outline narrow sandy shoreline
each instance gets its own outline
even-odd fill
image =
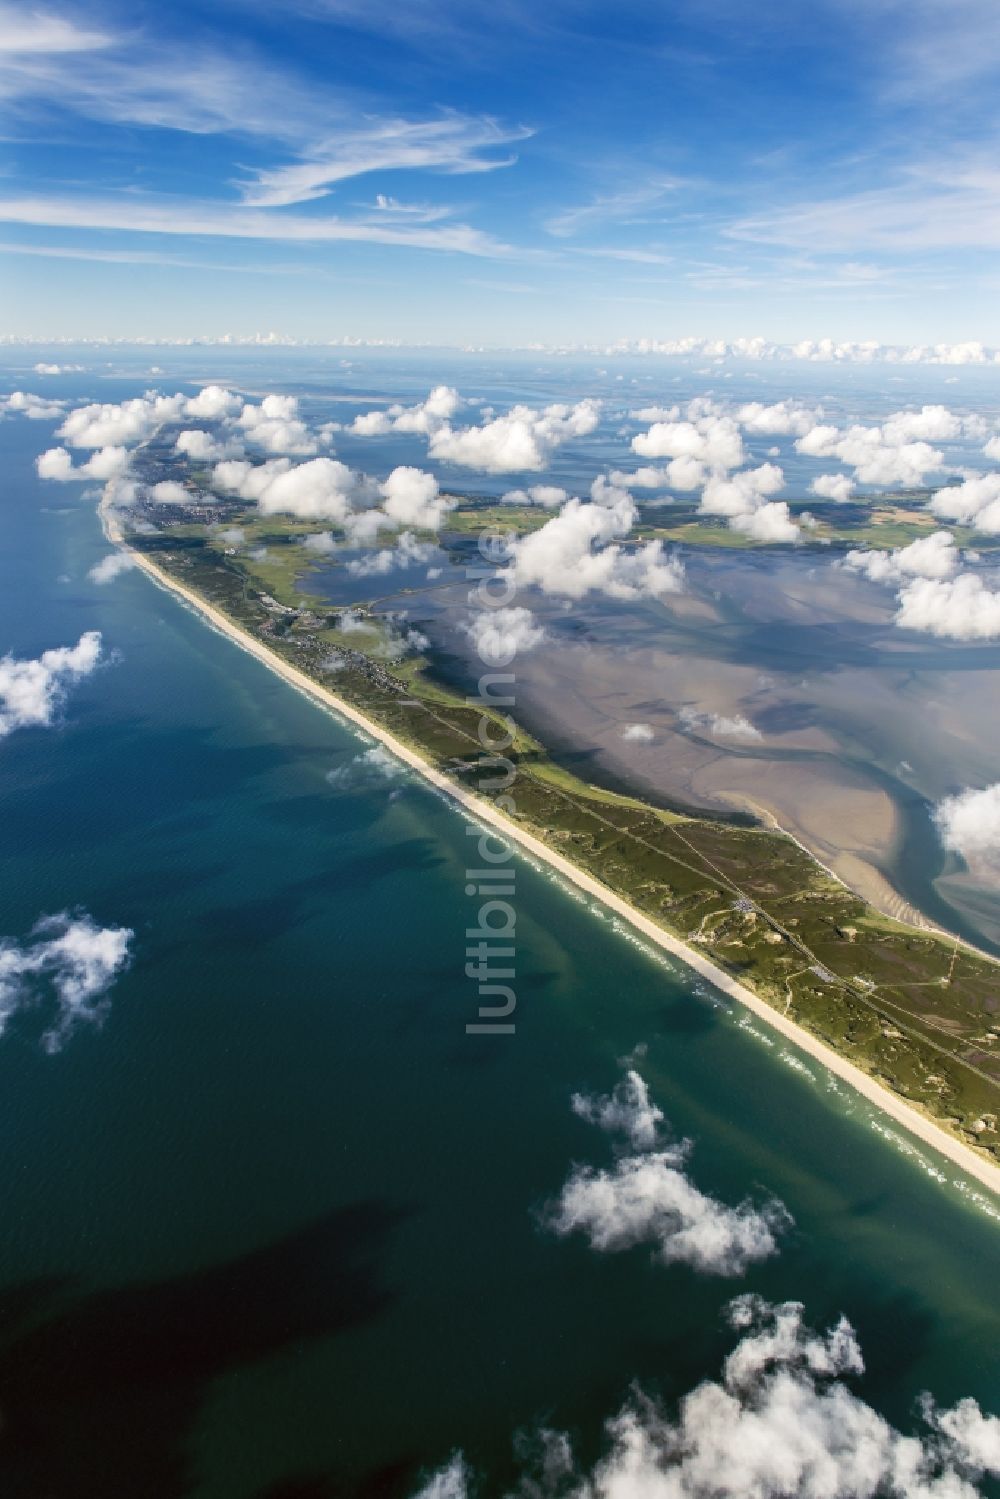
[[[362,729],[423,778],[483,824],[493,827],[608,908],[660,949],[668,953],[761,1020],[848,1085],[913,1136],[992,1192],[1000,1196],[1000,1170],[809,1032],[781,1014],[691,946],[674,937],[576,865],[465,788],[454,783],[403,742],[335,694],[264,646],[204,599],[162,571],[144,554],[127,547],[136,565],[159,586],[185,601],[224,635],[294,687]],[[100,512],[105,533],[111,543],[125,544],[118,517],[103,503]]]
[[[842,855],[839,869],[825,862],[807,840],[797,824],[788,825],[789,820],[780,821],[773,810],[746,794],[733,800],[740,810],[749,811],[765,825],[789,838],[833,879],[859,896],[871,906],[889,919],[959,944],[963,948],[988,961],[996,961],[992,956],[934,923],[902,896],[882,873],[859,854]],[[845,865],[850,868],[850,876],[841,872]]]

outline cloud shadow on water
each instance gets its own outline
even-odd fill
[[[391,1237],[407,1213],[375,1200],[338,1209],[281,1240],[224,1262],[156,1282],[96,1291],[65,1304],[56,1281],[34,1281],[0,1291],[0,1487],[6,1499],[39,1499],[47,1495],[78,1499],[179,1499],[194,1487],[189,1458],[191,1428],[212,1382],[242,1366],[268,1359],[305,1340],[325,1339],[378,1319],[395,1299],[380,1270]]]
[[[232,904],[210,907],[199,916],[198,923],[209,933],[215,947],[227,945],[243,951],[249,946],[262,946],[286,934],[311,917],[322,912],[325,900],[332,895],[356,902],[383,880],[404,874],[428,872],[445,862],[435,851],[431,840],[413,838],[373,852],[355,855],[346,852],[339,862],[287,883],[280,889]]]
[[[347,1483],[336,1477],[315,1473],[306,1473],[284,1478],[269,1484],[254,1499],[405,1499],[419,1487],[421,1468],[420,1459],[415,1455],[410,1458],[379,1465],[358,1479]]]

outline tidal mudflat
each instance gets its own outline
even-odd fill
[[[834,553],[813,548],[784,555],[690,549],[685,558],[690,592],[657,604],[580,600],[571,609],[534,591],[524,598],[545,626],[549,640],[518,660],[519,707],[529,727],[573,762],[676,804],[723,812],[743,811],[774,820],[874,904],[893,915],[924,917],[998,950],[1000,911],[995,892],[946,856],[931,822],[931,804],[965,785],[987,783],[995,774],[995,746],[1000,736],[1000,696],[994,691],[1000,651],[996,644],[937,641],[905,635],[892,626],[892,595],[836,566]],[[384,600],[384,608],[400,607],[450,659],[445,668],[454,676],[474,655],[461,623],[461,585],[452,579],[443,590]],[[650,735],[635,736],[636,724],[649,726]]]

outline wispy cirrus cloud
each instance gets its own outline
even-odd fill
[[[0,254],[38,258],[142,266],[163,266],[215,272],[275,276],[308,276],[313,279],[356,280],[342,275],[332,268],[299,262],[265,261],[261,259],[246,262],[224,261],[171,253],[165,250],[101,249],[84,246],[60,246],[0,241]]]
[[[953,100],[981,111],[984,100],[970,85],[1000,70],[1000,12],[992,0],[839,0],[836,8],[871,32],[876,30],[880,44],[869,53],[869,65],[880,72],[884,86],[895,100],[919,102]]]
[[[379,193],[372,205],[363,204],[357,205],[379,215],[411,222],[432,223],[453,216],[453,209],[449,206],[426,203],[410,203],[402,202],[388,195]]]
[[[627,248],[603,246],[597,247],[582,247],[574,246],[569,248],[576,254],[596,258],[605,258],[625,262],[641,264],[664,265],[669,264],[673,257],[653,249]]]
[[[89,28],[66,15],[25,15],[0,0],[0,94],[14,138],[38,142],[65,133],[67,118],[86,121],[93,129],[108,125],[223,138],[235,158],[229,167],[212,156],[200,198],[109,193],[104,183],[85,194],[52,193],[7,199],[0,216],[7,222],[76,229],[318,242],[353,241],[490,255],[501,249],[496,238],[457,223],[435,228],[455,213],[450,205],[406,204],[381,193],[370,207],[328,217],[277,216],[273,211],[326,198],[342,183],[376,173],[429,172],[447,176],[488,174],[512,165],[517,157],[506,147],[531,135],[530,126],[505,124],[490,116],[425,102],[409,117],[386,109],[378,96],[342,79],[330,86],[278,64],[238,36],[227,51],[195,28],[183,44],[136,26],[121,30]],[[260,160],[244,161],[247,141]],[[158,166],[159,151],[148,158]]]
[[[0,57],[16,57],[22,61],[27,58],[48,55],[76,54],[106,47],[112,44],[112,37],[107,33],[78,26],[73,20],[47,13],[29,12],[4,4],[0,9]]]
[[[811,251],[821,244],[827,253],[905,253],[1000,248],[1000,173],[993,161],[966,155],[904,165],[893,181],[873,189],[792,204],[738,219],[724,232],[732,238]]]
[[[435,119],[420,121],[401,119],[378,120],[359,130],[345,130],[315,146],[306,159],[280,167],[261,170],[239,185],[244,202],[253,207],[286,206],[325,197],[336,183],[382,170],[427,170],[452,175],[486,173],[514,164],[515,156],[486,156],[481,153],[532,134],[527,127],[504,127],[491,118],[473,118],[448,111]],[[386,198],[375,206],[384,214],[399,214],[403,207]]]
[[[629,218],[660,203],[679,186],[673,180],[655,180],[618,192],[596,196],[586,203],[562,209],[546,218],[544,228],[555,237],[569,237],[588,229]]]
[[[392,339],[419,326],[421,341],[509,339],[553,341],[644,339],[643,303],[658,309],[658,342],[687,332],[687,309],[712,328],[720,301],[742,312],[733,327],[787,328],[791,340],[818,326],[816,304],[836,298],[843,339],[993,339],[974,297],[992,289],[984,253],[1000,246],[1000,173],[993,167],[999,118],[987,82],[1000,68],[1000,15],[992,0],[825,0],[805,9],[788,0],[751,10],[734,0],[580,7],[569,0],[452,0],[399,7],[384,0],[291,0],[279,13],[263,0],[232,6],[115,7],[107,0],[0,0],[0,93],[9,148],[0,221],[23,226],[25,246],[67,261],[54,278],[27,264],[8,266],[25,287],[11,318],[18,331],[92,331],[99,310],[86,291],[110,282],[97,264],[172,264],[193,274],[160,278],[175,323],[238,316],[198,275],[225,242],[256,242],[263,263],[280,243],[314,247],[297,270],[326,280],[343,267],[372,282],[363,246],[396,246],[407,277],[319,313],[360,319],[356,330]],[[487,287],[455,297],[424,252],[517,258],[558,272],[534,287],[528,278]],[[313,331],[318,311],[304,286],[286,286],[265,321]],[[547,294],[544,307],[513,302],[522,291]]]
[[[0,199],[0,222],[47,227],[111,230],[143,234],[199,236],[215,238],[313,243],[364,242],[493,257],[509,256],[511,248],[488,233],[460,223],[438,226],[383,223],[372,220],[270,213],[264,209],[200,200],[129,197],[27,197]]]
[[[99,122],[168,129],[191,134],[230,133],[286,142],[318,135],[330,126],[329,98],[325,114],[316,90],[296,85],[295,76],[250,55],[246,48],[235,48],[228,56],[216,47],[190,40],[184,47],[163,37],[148,36],[138,28],[97,31],[78,24],[73,18],[51,14],[28,16],[14,6],[0,3],[0,97],[6,101],[8,121],[32,136],[44,131],[51,115],[75,114]],[[88,54],[85,67],[79,63],[82,52]]]

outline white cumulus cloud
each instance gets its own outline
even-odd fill
[[[24,944],[0,938],[0,1035],[15,1013],[54,1002],[55,1016],[41,1039],[48,1052],[57,1052],[79,1024],[99,1024],[107,1012],[107,992],[116,976],[127,966],[133,931],[122,927],[100,928],[87,913],[61,913],[40,919]]]
[[[121,403],[86,403],[65,414],[57,433],[69,447],[97,450],[85,464],[74,470],[65,446],[52,449],[39,460],[39,471],[45,477],[64,479],[79,477],[111,478],[127,468],[127,449],[150,438],[161,428],[189,418],[234,423],[233,412],[242,405],[240,399],[220,386],[207,386],[191,398],[179,393],[168,397],[154,391]],[[316,446],[301,423],[294,421],[294,397],[267,396],[259,407],[245,405],[247,437],[274,451],[316,451]],[[179,434],[175,450],[192,458],[209,460],[239,450],[239,444],[228,438],[212,440],[211,435],[196,429],[187,429]],[[25,413],[36,416],[64,414],[51,402],[43,409],[32,408]],[[281,437],[288,436],[287,447],[282,445]],[[29,397],[32,404],[41,398]]]
[[[744,469],[729,475],[715,474],[706,483],[698,506],[699,514],[724,517],[731,528],[764,543],[794,543],[800,539],[800,526],[792,517],[786,502],[771,501],[768,497],[784,486],[784,474],[780,467],[772,463],[766,463],[754,469]]]
[[[747,403],[739,407],[736,413],[736,420],[749,433],[756,435],[791,435],[802,436],[813,428],[819,420],[821,413],[788,400],[783,400],[770,405],[757,402]]]
[[[991,590],[977,574],[963,573],[951,579],[917,578],[901,589],[895,623],[901,628],[957,640],[991,640],[1000,638],[1000,591]]]
[[[500,498],[500,503],[517,506],[539,506],[545,508],[556,508],[564,504],[569,497],[567,491],[559,486],[549,485],[536,485],[523,489],[516,489],[505,492]]]
[[[776,1254],[778,1236],[790,1221],[786,1208],[773,1200],[758,1206],[746,1199],[734,1208],[701,1191],[686,1171],[692,1143],[662,1144],[658,1134],[664,1115],[651,1101],[640,1075],[631,1071],[613,1093],[607,1097],[573,1096],[574,1111],[602,1128],[624,1134],[634,1152],[620,1157],[609,1170],[576,1165],[557,1199],[548,1205],[546,1223],[559,1237],[581,1232],[597,1252],[616,1252],[644,1244],[654,1245],[654,1259],[663,1264],[684,1263],[702,1273],[726,1276],[741,1275],[750,1265]]]
[[[700,513],[730,518],[750,513],[764,503],[767,497],[784,487],[784,475],[780,467],[771,462],[753,469],[741,470],[728,477],[716,476],[709,480],[704,489],[699,506]]]
[[[351,575],[360,577],[384,574],[399,568],[405,568],[426,563],[435,553],[435,543],[421,543],[409,530],[399,534],[397,545],[381,547],[359,558],[352,559],[346,563],[346,569]],[[304,544],[314,550],[322,552],[334,550],[333,540],[329,533],[319,533],[305,538]]]
[[[444,385],[439,385],[431,391],[426,400],[412,407],[394,406],[389,409],[394,429],[401,432],[430,435],[452,419],[465,404],[455,388]]]
[[[749,741],[759,741],[763,736],[752,722],[743,715],[729,716],[699,711],[689,706],[680,708],[678,719],[681,726],[687,730],[706,732],[718,737]]]
[[[655,736],[651,725],[640,722],[625,725],[622,729],[620,737],[626,742],[643,743],[651,743]]]
[[[538,471],[546,468],[554,450],[573,438],[585,436],[594,431],[599,421],[600,401],[587,399],[573,405],[553,404],[540,411],[518,404],[507,413],[476,426],[454,428],[446,422],[430,435],[428,452],[433,459],[490,473]]]
[[[223,388],[212,384],[191,398],[179,393],[169,396],[153,391],[121,403],[85,403],[66,414],[56,433],[71,447],[118,451],[145,441],[162,428],[190,418],[232,424],[236,419],[233,414],[243,405],[239,397]],[[260,406],[246,405],[248,435],[265,447],[273,442],[273,451],[316,451],[302,424],[295,422],[294,397],[267,396]],[[197,436],[182,433],[176,449],[193,457],[211,456],[203,450],[210,437],[203,433]],[[287,431],[299,442],[312,444],[306,449],[289,440],[289,448],[282,447],[277,438]],[[231,441],[217,443],[218,448],[233,448]]]
[[[918,412],[896,412],[880,425],[853,425],[843,430],[829,424],[817,424],[797,439],[795,449],[804,456],[826,459],[837,459],[853,470],[857,482],[877,486],[920,487],[927,475],[943,467],[943,453],[930,442],[951,441],[962,436],[971,419],[961,419],[942,406],[925,406]]]
[[[97,630],[83,633],[75,646],[54,648],[46,651],[37,659],[18,659],[8,654],[0,659],[0,738],[19,728],[51,726],[63,705],[70,687],[93,672],[100,662],[102,636]]]
[[[681,492],[690,492],[700,488],[706,483],[709,473],[704,462],[692,456],[678,456],[661,467],[645,466],[631,472],[615,471],[610,475],[611,482],[622,487],[634,487],[646,489],[668,488]]]
[[[197,395],[188,399],[184,404],[184,415],[196,419],[213,421],[235,413],[242,405],[240,398],[231,391],[217,385],[210,385],[202,388]]]
[[[262,514],[286,513],[302,519],[342,522],[348,517],[355,500],[368,491],[356,472],[337,460],[326,457],[319,457],[295,466],[286,459],[274,459],[255,466],[244,460],[227,460],[215,465],[212,483],[218,488],[256,501]]]
[[[659,1143],[660,1129],[665,1117],[662,1111],[650,1098],[648,1087],[641,1075],[635,1069],[629,1069],[610,1095],[573,1094],[571,1101],[572,1109],[578,1116],[610,1133],[623,1134],[634,1150],[651,1150]]]
[[[305,520],[330,521],[344,526],[352,540],[361,545],[373,542],[381,529],[407,528],[438,529],[457,500],[441,495],[436,477],[422,470],[404,466],[394,469],[381,484],[338,460],[323,455],[293,466],[288,458],[271,459],[256,465],[244,459],[223,460],[214,466],[212,480],[215,489],[256,501],[262,514],[286,513]]]
[[[654,422],[664,421],[668,422],[677,420],[680,415],[680,409],[678,405],[673,405],[669,407],[654,405],[650,405],[645,407],[639,408],[630,413],[631,417],[637,421]]]
[[[755,541],[772,544],[793,544],[799,541],[801,534],[800,525],[792,518],[787,502],[772,502],[764,503],[753,510],[731,517],[729,523],[731,529],[745,534]]]
[[[40,478],[64,482],[91,478],[103,481],[119,477],[127,472],[129,464],[129,454],[124,447],[107,446],[99,449],[81,464],[74,466],[71,455],[66,448],[61,446],[44,451],[36,460],[35,467]]]
[[[393,429],[393,421],[386,410],[374,410],[356,416],[346,429],[350,433],[355,436],[366,437],[372,437],[385,435]]]
[[[698,1189],[686,1172],[689,1147],[678,1146],[659,1151],[620,1158],[610,1170],[577,1166],[552,1206],[548,1224],[561,1237],[580,1232],[598,1252],[615,1252],[650,1243],[654,1248],[654,1258],[663,1264],[685,1263],[701,1273],[725,1276],[742,1275],[749,1266],[777,1252],[777,1234],[786,1219],[785,1211],[775,1204],[753,1205],[748,1200],[732,1208]]]
[[[119,404],[93,403],[76,408],[67,415],[58,432],[72,447],[93,448],[118,447],[143,441],[164,424],[178,419],[186,403],[183,396],[166,397],[152,393]]]
[[[708,469],[723,470],[738,468],[745,460],[746,456],[738,424],[730,417],[708,413],[691,420],[656,422],[644,433],[637,434],[632,440],[632,449],[641,457],[652,459],[683,459]]]
[[[440,494],[438,482],[432,474],[414,467],[400,466],[393,470],[379,488],[383,501],[383,509],[390,522],[397,526],[408,526],[426,530],[438,530],[449,510],[453,509],[457,501]]]
[[[935,492],[929,506],[932,513],[942,519],[969,526],[987,534],[1000,535],[1000,472],[966,477],[960,485],[946,487]]]
[[[430,1475],[417,1492],[413,1499],[468,1499],[472,1475],[461,1453],[456,1451],[445,1465]]]
[[[972,869],[988,868],[995,874],[1000,874],[1000,781],[984,788],[968,788],[943,800],[934,810],[934,819],[945,847],[960,854]]]
[[[0,400],[0,412],[10,414],[21,415],[31,420],[48,420],[55,419],[63,415],[64,403],[27,392],[17,390]]]
[[[821,498],[832,500],[839,503],[846,503],[851,499],[856,487],[856,482],[847,475],[823,474],[814,479],[810,485],[810,492]]]
[[[151,486],[148,492],[148,497],[157,503],[165,504],[186,505],[192,500],[193,496],[181,483],[171,480],[162,480]]]
[[[250,402],[243,405],[237,421],[248,441],[266,452],[299,456],[311,455],[318,451],[318,444],[298,415],[298,401],[294,395],[267,394],[258,405]]]
[[[637,1388],[605,1426],[606,1449],[590,1471],[578,1467],[568,1435],[544,1429],[537,1435],[537,1468],[525,1472],[518,1493],[559,1495],[566,1499],[978,1499],[980,1480],[1000,1474],[1000,1422],[969,1397],[942,1409],[927,1395],[921,1405],[923,1424],[916,1434],[901,1433],[850,1387],[865,1372],[862,1352],[852,1325],[842,1317],[824,1333],[807,1326],[801,1302],[771,1304],[758,1296],[738,1296],[727,1308],[729,1325],[740,1335],[717,1380],[705,1380],[681,1397],[673,1413]],[[475,1481],[460,1452],[420,1490],[420,1499],[469,1499]]]
[[[854,549],[846,554],[841,565],[845,568],[865,575],[873,581],[893,583],[913,577],[944,578],[951,576],[958,566],[959,556],[951,532],[940,530],[896,550]]]
[[[403,772],[405,766],[381,745],[376,745],[353,757],[347,764],[329,771],[325,778],[328,784],[335,787],[355,784],[359,782],[393,780]]]
[[[103,558],[88,571],[88,577],[92,582],[103,585],[111,582],[122,573],[137,566],[137,559],[132,552],[119,550],[110,553]]]
[[[242,456],[243,450],[242,444],[231,439],[218,437],[202,429],[183,429],[175,440],[174,448],[176,452],[194,462],[215,462],[226,458]]]
[[[482,611],[472,616],[465,628],[483,662],[495,666],[508,664],[515,656],[535,649],[545,638],[545,629],[536,622],[532,611],[522,606],[507,606]]]
[[[898,446],[916,439],[931,442],[946,442],[958,440],[963,434],[964,423],[962,419],[942,405],[925,405],[918,411],[896,412],[883,425],[882,431],[884,440]]]
[[[615,542],[629,533],[636,518],[636,508],[630,494],[595,480],[594,500],[586,504],[578,498],[570,499],[555,516],[536,531],[512,542],[513,568],[518,585],[536,585],[545,592],[578,599],[593,591],[619,598],[660,597],[683,590],[684,568],[677,558],[666,553],[661,541],[652,541],[629,552]]]

